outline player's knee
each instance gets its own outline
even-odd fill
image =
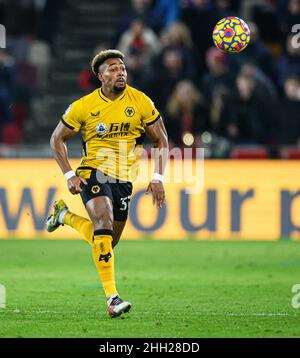
[[[93,221],[95,230],[104,229],[112,230],[113,228],[113,217],[112,213],[108,210],[106,210],[106,211],[96,216]]]

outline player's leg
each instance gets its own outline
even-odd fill
[[[46,224],[46,227],[49,232],[56,230],[60,225],[67,225],[75,229],[81,236],[85,240],[91,245],[93,244],[94,228],[92,221],[85,218],[70,211],[62,199],[54,203],[54,214],[49,217]],[[112,246],[113,248],[117,245],[119,241],[127,221],[120,221],[114,220],[113,225],[113,237]]]
[[[117,245],[119,241],[123,231],[126,224],[126,221],[120,221],[114,220],[113,225],[113,237],[112,246],[113,248]]]
[[[114,254],[112,245],[113,235],[113,206],[110,197],[106,196],[99,196],[89,200],[86,204],[86,209],[90,217],[94,227],[94,232],[92,248],[94,262],[96,266],[107,300],[108,306],[108,312],[111,317],[117,316],[124,312],[128,312],[131,308],[131,304],[122,300],[117,291],[115,282],[114,259]]]
[[[113,197],[113,211],[114,219],[113,226],[114,234],[112,246],[114,247],[118,244],[127,221],[129,205],[132,192],[132,184],[128,182],[117,183],[111,184],[111,188]]]
[[[46,226],[48,231],[53,231],[61,225],[66,224],[77,230],[82,236],[86,240],[92,245],[93,257],[96,266],[106,295],[109,299],[108,302],[109,306],[108,310],[110,315],[113,317],[129,310],[131,306],[130,302],[125,302],[119,298],[115,285],[114,270],[114,255],[112,247],[112,241],[114,236],[113,229],[113,217],[115,210],[112,209],[112,202],[113,198],[111,188],[109,183],[102,184],[97,181],[96,171],[93,170],[87,184],[82,187],[81,197],[91,219],[91,221],[84,218],[69,211],[65,203],[61,200],[55,203],[54,208],[54,214],[49,217]],[[123,230],[123,224],[121,228],[118,224],[116,228],[117,232],[116,240],[118,241]]]
[[[74,213],[69,210],[66,204],[63,200],[59,200],[54,203],[53,207],[55,212],[47,218],[46,227],[47,231],[51,232],[57,229],[61,225],[65,224],[73,228],[79,232],[82,238],[88,242],[92,245],[94,229],[93,223],[89,220],[81,216]]]
[[[117,295],[118,293],[115,285],[114,264],[114,257],[112,248],[113,230],[113,218],[112,203],[110,198],[106,196],[100,196],[89,200],[86,204],[86,209],[93,224],[94,229],[93,238],[92,249],[94,262],[95,264],[107,298],[113,295]]]

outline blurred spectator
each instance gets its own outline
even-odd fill
[[[216,47],[212,47],[207,50],[206,55],[206,64],[208,71],[204,73],[201,79],[200,84],[200,89],[204,94],[208,102],[210,102],[215,91],[221,87],[229,93],[234,84],[234,79],[231,73],[229,72],[228,59],[227,55],[218,50]]]
[[[154,56],[159,54],[161,50],[161,47],[158,39],[155,33],[150,29],[144,26],[143,22],[139,19],[137,19],[132,22],[130,29],[123,34],[117,47],[120,50],[125,54],[128,77],[128,83],[136,87],[144,89],[148,68]]]
[[[172,24],[172,25],[165,29],[161,35],[161,40],[164,51],[166,49],[174,49],[180,52],[182,58],[185,66],[187,66],[191,77],[197,76],[197,70],[198,54],[195,49],[191,36],[190,32],[188,28],[184,23],[180,22],[176,22]]]
[[[231,139],[231,141],[241,144],[267,144],[272,139],[273,129],[277,125],[272,108],[272,102],[267,94],[264,95],[258,91],[257,81],[254,75],[250,74],[240,73],[236,80],[236,91],[231,95],[223,95],[219,117],[215,118],[215,126],[220,134]]]
[[[204,55],[207,49],[211,46],[212,42],[211,36],[212,30],[215,25],[219,19],[216,14],[211,7],[209,0],[191,0],[190,4],[182,8],[181,13],[181,19],[188,27],[191,33],[194,44],[198,51],[200,55],[199,61],[200,71],[202,72],[204,68]]]
[[[277,0],[262,0],[258,3],[254,3],[252,10],[252,17],[258,28],[261,35],[261,38],[264,42],[272,44],[277,43],[279,44],[282,40],[282,36],[280,26],[280,18],[282,15],[277,12],[276,4]]]
[[[178,146],[182,146],[188,143],[184,141],[184,137],[187,133],[193,135],[189,137],[192,139],[194,135],[198,136],[207,129],[208,124],[207,111],[202,97],[192,82],[188,80],[183,80],[178,83],[167,102],[166,119],[166,128],[173,143]],[[189,140],[190,145],[195,144],[193,140]]]
[[[274,84],[269,77],[265,75],[265,74],[260,68],[256,66],[252,63],[244,63],[240,69],[240,73],[246,75],[255,77],[256,81],[256,86],[257,92],[262,94],[262,96],[267,95],[268,95],[270,100],[274,102],[278,100],[278,94]]]
[[[155,97],[158,108],[163,111],[167,100],[175,86],[181,79],[188,78],[192,80],[193,76],[188,65],[183,61],[185,61],[180,50],[174,49],[165,49],[162,56],[155,64],[149,72],[147,82],[146,88],[146,92],[149,92],[150,97]]]
[[[293,43],[293,35],[289,35],[286,40],[286,52],[280,59],[278,65],[278,81],[280,86],[283,86],[283,83],[285,79],[288,75],[292,73],[297,75],[300,76],[300,46]]]
[[[237,55],[230,56],[231,62],[235,71],[239,70],[242,64],[247,63],[252,63],[256,66],[260,68],[266,75],[273,79],[275,77],[274,72],[274,62],[270,52],[269,51],[260,39],[258,29],[255,23],[249,22],[248,23],[250,29],[251,37],[250,42],[246,49]]]
[[[151,28],[154,32],[158,33],[166,27],[167,27],[177,20],[178,16],[178,4],[179,0],[131,0],[131,8],[128,12],[124,17],[120,26],[112,40],[112,45],[114,48],[119,41],[121,36],[125,31],[129,29],[130,25],[134,19],[138,18],[142,20],[147,27]]]
[[[283,17],[282,26],[283,31],[286,37],[290,34],[292,29],[293,25],[298,24],[300,24],[300,0],[289,0],[288,2],[286,15]]]
[[[160,45],[157,37],[153,31],[145,26],[142,20],[136,19],[132,21],[129,29],[123,33],[117,46],[120,51],[123,52],[128,62],[128,57],[133,54],[137,54],[142,65],[146,65],[150,62],[152,57],[160,52]]]
[[[300,118],[299,114],[300,112],[300,78],[295,75],[289,75],[284,82],[284,98],[281,103],[280,120],[280,140],[282,144],[288,144],[293,145],[298,144],[300,147]]]

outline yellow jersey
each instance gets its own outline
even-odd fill
[[[71,104],[62,116],[62,122],[69,128],[77,132],[81,132],[83,145],[81,162],[75,173],[88,179],[91,169],[98,169],[107,175],[114,178],[126,181],[133,181],[137,174],[137,163],[140,157],[142,145],[145,133],[145,127],[154,123],[159,119],[160,115],[151,99],[142,92],[126,84],[126,87],[122,95],[113,101],[105,97],[100,87],[88,95],[82,97]]]

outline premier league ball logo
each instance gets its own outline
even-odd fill
[[[98,134],[103,135],[106,133],[107,133],[107,127],[105,123],[100,123],[96,126],[96,130]]]

